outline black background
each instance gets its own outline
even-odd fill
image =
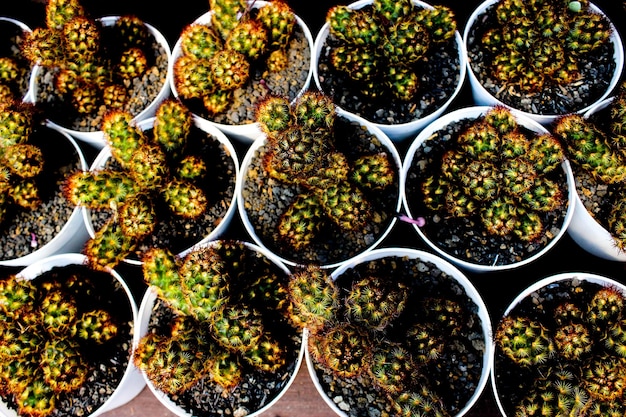
[[[608,261],[589,254],[580,248],[566,234],[547,255],[529,265],[505,272],[477,274],[468,272],[466,274],[484,298],[494,326],[508,305],[518,293],[530,284],[552,274],[575,271],[596,273],[626,283],[625,263]],[[134,14],[161,31],[172,48],[180,33],[181,29],[208,10],[208,0],[175,0],[171,1],[141,0],[81,0],[90,15],[97,17],[111,15]],[[42,0],[0,0],[0,16],[14,17],[32,28],[44,25],[45,6]],[[292,0],[288,3],[309,27],[314,38],[323,24],[328,8],[336,4],[349,4],[347,1],[313,0]],[[381,244],[385,247],[400,246],[432,251],[420,239],[410,224],[397,222],[392,232]],[[626,11],[621,0],[598,0],[594,3],[605,11],[617,27],[623,40],[626,32]],[[431,3],[448,5],[456,12],[459,31],[462,35],[468,16],[481,2],[477,0],[441,1]],[[139,303],[145,287],[141,281],[140,268],[123,264],[116,269],[128,282],[135,294]],[[225,237],[252,241],[241,224],[237,214]],[[447,111],[469,106],[473,104],[467,79],[463,90]],[[237,149],[239,160],[243,159],[247,146],[233,140]],[[396,145],[403,159],[411,139]],[[0,268],[2,276],[17,271],[21,268]],[[79,142],[89,158],[94,156],[93,149]],[[471,415],[492,415],[486,410],[472,410]],[[311,80],[311,89],[315,84]]]

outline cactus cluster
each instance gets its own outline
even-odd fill
[[[582,284],[590,286],[571,290],[571,294],[560,295],[537,313],[523,313],[523,309],[512,312],[501,320],[494,334],[497,360],[496,368],[512,366],[511,371],[516,375],[526,375],[521,378],[529,383],[516,385],[513,400],[507,399],[513,414],[518,417],[536,415],[550,416],[567,415],[578,416],[623,415],[626,410],[623,405],[626,398],[626,338],[624,332],[626,313],[624,306],[626,299],[619,289],[610,286],[604,287],[594,284]]]
[[[621,250],[626,250],[626,213],[624,209],[626,202],[626,194],[622,191],[626,185],[626,84],[621,84],[616,95],[610,103],[606,112],[609,117],[605,120],[594,120],[594,116],[588,119],[578,114],[571,114],[559,118],[552,127],[554,133],[563,143],[567,156],[576,168],[583,171],[596,183],[607,185],[615,190],[610,195],[607,219],[603,219],[598,216],[597,220],[607,228],[613,237],[616,246]]]
[[[83,386],[93,369],[87,353],[96,346],[105,346],[118,336],[120,323],[106,310],[87,305],[72,288],[74,280],[46,282],[40,284],[11,275],[0,282],[0,394],[14,403],[20,416],[31,417],[44,417],[51,414],[63,397],[78,390]]]
[[[433,271],[416,266],[422,262],[399,257],[388,261],[372,261],[361,264],[341,275],[333,282],[328,271],[315,266],[299,267],[292,275],[289,286],[289,296],[293,303],[296,322],[308,329],[309,352],[317,367],[327,375],[352,380],[371,387],[385,400],[390,413],[394,415],[448,416],[450,403],[444,406],[441,389],[450,389],[444,381],[451,375],[441,375],[436,384],[428,379],[436,373],[435,368],[447,368],[441,363],[448,360],[449,348],[444,341],[463,340],[459,335],[467,330],[468,309],[454,295],[434,289],[446,284],[420,281]]]
[[[550,174],[559,167],[564,158],[564,151],[556,138],[549,134],[539,134],[527,131],[517,123],[512,113],[500,105],[488,110],[485,115],[470,122],[449,142],[438,166],[422,180],[421,187],[424,203],[429,210],[444,213],[446,217],[461,218],[477,218],[487,234],[501,236],[513,236],[523,241],[531,242],[541,237],[544,229],[542,214],[559,209],[566,204],[567,196],[560,184],[550,178]]]
[[[130,88],[132,81],[146,73],[154,61],[151,43],[147,41],[151,35],[143,22],[135,15],[123,15],[117,19],[112,30],[117,38],[114,47],[105,47],[105,39],[108,33],[104,31],[101,23],[90,17],[78,0],[48,0],[46,4],[45,26],[38,27],[28,34],[21,45],[22,53],[31,63],[40,65],[53,72],[55,90],[71,107],[79,115],[97,113],[101,107],[114,108],[124,108],[130,99]]]
[[[133,115],[123,110],[111,110],[106,114],[102,127],[113,160],[118,166],[112,165],[99,169],[86,172],[76,172],[66,179],[63,193],[72,204],[95,210],[112,210],[114,214],[85,246],[84,251],[95,268],[113,267],[132,252],[142,240],[153,232],[159,213],[186,219],[195,219],[202,215],[208,204],[207,196],[202,186],[206,169],[205,163],[201,156],[194,153],[188,153],[191,146],[187,142],[192,126],[192,115],[180,101],[169,98],[157,108],[153,130],[144,132],[132,121]]]
[[[31,210],[37,208],[41,203],[40,192],[37,180],[38,176],[42,173],[44,165],[43,153],[39,147],[29,142],[30,137],[38,122],[35,107],[31,104],[21,102],[14,99],[9,99],[0,105],[0,224],[10,217],[12,211],[16,209],[25,210]]]
[[[269,261],[238,241],[217,241],[208,246],[194,250],[181,258],[174,255],[167,249],[153,248],[146,253],[143,259],[143,275],[145,283],[155,290],[159,299],[175,313],[174,319],[166,333],[152,331],[143,337],[135,353],[134,360],[137,366],[144,371],[156,387],[170,394],[179,394],[201,380],[210,381],[222,387],[226,393],[238,386],[248,369],[274,373],[286,367],[289,360],[289,345],[285,342],[291,326],[291,303],[287,302],[287,276]]]
[[[538,0],[529,1],[503,0],[493,6],[494,26],[485,31],[478,41],[484,54],[484,60],[492,77],[506,89],[510,87],[518,89],[523,94],[533,94],[555,86],[568,84],[580,79],[579,57],[592,53],[609,42],[612,29],[610,24],[605,17],[590,10],[588,1]]]
[[[177,92],[182,99],[201,101],[204,108],[209,114],[214,115],[224,112],[232,102],[234,91],[248,83],[252,68],[264,64],[269,71],[278,71],[286,67],[288,62],[287,49],[296,24],[295,14],[284,0],[272,1],[256,10],[244,0],[210,0],[210,8],[212,12],[210,24],[192,23],[183,28],[180,38],[181,55],[174,64],[174,80]]]
[[[270,177],[284,184],[298,187],[301,191],[280,217],[277,234],[285,247],[298,252],[306,250],[325,229],[327,223],[344,231],[358,230],[371,221],[383,221],[374,214],[367,193],[391,189],[397,177],[395,164],[388,153],[371,152],[351,161],[334,146],[334,138],[336,114],[334,104],[330,98],[320,93],[306,91],[292,106],[285,97],[269,96],[260,103],[257,109],[256,118],[267,137],[266,152],[263,158],[263,164]]]
[[[418,7],[410,0],[393,1],[389,0],[374,0],[371,6],[355,9],[342,5],[333,6],[327,13],[326,19],[329,29],[329,34],[336,42],[331,51],[330,63],[337,70],[347,75],[361,93],[372,98],[390,97],[402,101],[409,101],[424,87],[420,85],[419,64],[428,58],[435,45],[440,45],[453,37],[456,30],[455,14],[447,7],[438,5],[431,8]]]

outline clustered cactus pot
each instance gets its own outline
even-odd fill
[[[27,35],[31,30],[27,25],[20,21],[9,17],[0,17],[0,98],[2,102],[16,99],[20,100],[28,98],[29,92],[29,84],[32,66],[20,53],[22,43]]]
[[[568,115],[558,119],[552,127],[555,134],[561,138],[571,163],[576,185],[576,207],[568,232],[579,245],[589,252],[605,259],[617,261],[626,261],[626,233],[624,227],[625,201],[624,185],[626,181],[626,160],[623,154],[626,143],[626,85],[622,84],[614,97],[605,100],[593,107],[584,115]]]
[[[418,0],[361,0],[350,4],[335,6],[328,11],[326,22],[315,39],[314,60],[314,79],[319,90],[332,97],[336,104],[344,110],[362,117],[377,126],[395,142],[411,137],[443,113],[460,91],[464,81],[466,70],[466,57],[461,36],[456,29],[457,24],[453,11],[445,6],[434,6]]]
[[[235,212],[236,185],[239,171],[239,167],[235,150],[223,133],[212,126],[204,124],[179,101],[172,98],[161,103],[154,117],[135,124],[130,113],[122,111],[111,111],[106,115],[103,127],[108,146],[100,152],[89,171],[76,173],[66,180],[65,195],[73,204],[85,208],[84,215],[91,236],[82,250],[88,257],[91,264],[99,267],[113,266],[124,260],[138,264],[143,252],[154,246],[167,247],[177,254],[200,242],[218,237],[226,228]]]
[[[105,144],[101,130],[102,117],[109,109],[119,109],[131,113],[134,119],[139,121],[153,116],[157,106],[169,96],[168,71],[171,53],[167,40],[157,29],[134,15],[112,16],[92,18],[77,0],[48,0],[46,6],[46,26],[34,28],[23,44],[22,52],[35,66],[30,80],[31,98],[46,114],[51,123],[78,139],[97,148],[103,148]]]
[[[59,254],[35,262],[15,275],[11,275],[0,280],[0,313],[2,317],[0,328],[0,380],[0,413],[6,417],[96,416],[122,405],[134,398],[145,386],[142,376],[132,363],[133,333],[137,327],[137,308],[130,290],[120,275],[114,270],[96,271],[86,267],[84,256],[77,254]]]
[[[363,254],[337,268],[332,274],[313,266],[296,270],[290,284],[290,295],[308,333],[306,359],[310,375],[326,403],[340,416],[386,415],[417,416],[462,416],[470,409],[480,396],[488,380],[492,351],[490,318],[481,297],[466,277],[451,264],[432,254],[412,249],[386,248]]]
[[[266,134],[255,141],[248,151],[243,161],[238,191],[239,211],[245,227],[256,242],[279,256],[287,264],[317,263],[330,268],[375,246],[388,234],[396,219],[395,215],[400,207],[399,175],[401,163],[395,147],[381,131],[362,119],[337,109],[329,98],[320,93],[306,92],[291,105],[285,97],[271,97],[260,104],[256,117]]]
[[[303,358],[303,332],[293,321],[292,306],[287,296],[290,272],[277,258],[256,245],[238,241],[216,240],[196,247],[181,258],[164,249],[153,249],[144,256],[142,269],[145,282],[150,286],[143,299],[140,309],[141,320],[134,359],[136,364],[142,371],[151,390],[164,405],[178,416],[248,415],[253,416],[264,412],[284,394],[295,378]]]
[[[32,104],[22,102],[17,99],[8,99],[0,104],[0,158],[3,174],[0,180],[0,266],[26,266],[35,261],[62,251],[78,251],[88,237],[80,210],[65,200],[63,193],[63,184],[73,171],[87,169],[87,163],[80,148],[69,135],[42,123],[41,115]]]
[[[313,46],[313,39],[309,29],[284,0],[273,1],[251,0],[211,0],[210,5],[211,10],[183,28],[182,34],[174,46],[170,81],[173,94],[187,104],[195,114],[214,124],[228,135],[249,144],[261,133],[254,114],[257,104],[268,95],[283,95],[291,101],[308,89],[312,75],[311,53]]]
[[[432,248],[455,264],[476,272],[495,271],[518,267],[531,262],[546,253],[565,233],[570,222],[574,205],[574,182],[572,173],[560,142],[538,123],[502,106],[490,107],[473,107],[456,110],[438,119],[420,133],[407,152],[403,168],[404,207],[412,225],[422,239]]]
[[[498,406],[503,416],[549,415],[596,416],[616,416],[625,414],[626,361],[625,357],[626,343],[625,315],[626,289],[622,284],[606,277],[588,273],[570,272],[544,278],[523,291],[509,306],[500,320],[494,334],[495,344],[492,382]]]
[[[623,45],[618,31],[603,12],[589,1],[544,0],[528,2],[519,2],[515,0],[487,0],[477,7],[470,17],[464,31],[464,41],[468,56],[468,75],[475,103],[479,105],[507,105],[544,124],[549,124],[559,116],[574,112],[583,113],[596,103],[607,97],[619,82],[624,64],[624,54]]]

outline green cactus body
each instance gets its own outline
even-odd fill
[[[223,309],[213,316],[211,322],[215,333],[216,339],[222,346],[232,351],[247,351],[257,346],[263,332],[263,327],[261,319],[256,310],[243,307],[232,307]]]
[[[296,19],[295,15],[289,6],[285,1],[280,0],[270,2],[259,10],[256,19],[261,22],[268,32],[268,41],[273,48],[279,50],[285,48],[294,30],[296,23]]]
[[[47,27],[55,29],[62,29],[67,22],[78,16],[82,16],[86,13],[78,0],[48,0],[46,6],[46,23]]]
[[[117,204],[121,203],[128,197],[136,193],[138,190],[137,186],[131,178],[119,172],[102,170],[94,172],[77,172],[71,175],[66,181],[64,187],[64,195],[71,203],[78,206],[83,206],[92,209],[105,209],[110,208],[111,203]]]
[[[243,55],[249,60],[256,60],[265,53],[268,46],[268,33],[262,23],[256,20],[246,19],[239,22],[231,31],[226,41],[226,46],[231,49]]]
[[[225,90],[233,90],[242,86],[248,81],[249,75],[249,67],[250,65],[245,56],[238,52],[228,49],[217,52],[211,60],[210,68],[214,75],[214,81],[219,88]]]
[[[124,167],[127,167],[130,160],[134,152],[147,141],[143,133],[132,121],[133,117],[130,113],[124,111],[114,110],[106,115],[103,121],[102,128],[106,140],[110,147],[112,156]]]
[[[400,346],[395,347],[391,346],[383,346],[374,349],[372,357],[372,364],[369,369],[375,383],[386,392],[395,393],[402,392],[405,388],[405,381],[409,380],[411,373],[415,370],[415,365],[409,352]]]
[[[114,219],[110,219],[102,228],[97,231],[92,239],[88,240],[83,249],[83,251],[88,258],[91,266],[95,269],[101,269],[114,266],[131,253],[135,246],[135,244],[132,239],[124,234],[120,225]]]
[[[82,16],[77,16],[65,24],[62,29],[63,39],[63,45],[65,49],[67,62],[92,62],[95,58],[101,45],[100,36],[101,36],[96,22],[89,18]]]
[[[293,249],[297,251],[307,247],[314,241],[320,230],[320,220],[323,216],[321,205],[317,198],[304,195],[300,195],[282,215],[278,227],[278,233],[281,238],[287,242]]]
[[[308,340],[309,351],[318,364],[324,368],[329,369],[335,374],[344,377],[350,378],[358,376],[366,370],[371,356],[372,344],[368,334],[363,331],[357,326],[346,323],[340,323],[310,335]]]
[[[192,56],[199,59],[211,59],[215,53],[223,48],[222,40],[219,35],[210,26],[199,24],[190,24],[183,29],[180,36],[181,44],[181,48],[184,54]]]
[[[172,100],[167,100],[158,107],[154,127],[154,136],[157,142],[164,147],[165,151],[170,153],[182,149],[190,132],[193,121],[191,113],[180,101]]]
[[[186,314],[190,314],[191,310],[188,302],[187,295],[183,289],[183,278],[178,270],[178,261],[174,255],[167,249],[153,248],[146,252],[142,258],[143,264],[142,271],[144,282],[154,288],[161,299],[165,300],[174,310]]]
[[[361,280],[353,283],[349,295],[346,300],[346,304],[349,317],[354,321],[362,324],[371,329],[382,330],[395,318],[399,316],[405,308],[408,295],[408,290],[402,283],[392,284],[387,284],[383,280],[376,277],[365,277]]]
[[[535,366],[545,362],[554,350],[553,344],[544,327],[539,323],[523,317],[514,317],[506,316],[501,322],[495,334],[495,339],[498,346],[506,356],[516,363],[522,366]]]
[[[141,48],[143,51],[148,46],[149,42],[150,33],[147,27],[141,19],[134,15],[120,15],[115,21],[114,26],[122,51],[131,48]]]
[[[125,201],[118,209],[118,220],[123,234],[133,239],[140,239],[150,234],[154,231],[156,214],[151,200],[144,195],[140,194],[133,196]]]
[[[314,332],[321,329],[335,318],[335,309],[338,303],[338,291],[332,281],[331,277],[322,269],[314,265],[310,265],[305,268],[299,270],[293,273],[289,283],[289,294],[293,303],[297,320],[300,327],[306,327],[310,329]]]
[[[406,417],[420,416],[437,417],[445,417],[449,415],[446,411],[440,398],[431,390],[425,386],[421,386],[409,391],[405,391],[393,396],[393,406],[399,416]]]
[[[247,7],[245,0],[210,0],[209,3],[210,9],[214,12],[211,18],[211,24],[221,35],[222,39],[226,39],[231,31],[238,23],[239,15],[243,14],[246,11]]]
[[[128,80],[139,77],[146,73],[148,66],[148,60],[146,55],[141,48],[129,48],[122,53],[117,69],[117,73],[121,79]]]

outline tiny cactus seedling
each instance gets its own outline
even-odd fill
[[[210,0],[212,14],[210,24],[192,23],[183,28],[180,38],[181,55],[174,64],[174,86],[183,100],[200,99],[206,112],[211,115],[223,113],[234,100],[233,92],[249,83],[252,66],[264,65],[269,71],[279,71],[286,67],[288,62],[286,51],[293,34],[296,22],[295,14],[284,0],[270,2],[255,10],[243,0]]]
[[[85,246],[84,251],[94,265],[101,267],[115,265],[131,253],[139,243],[152,233],[157,222],[157,205],[164,204],[173,216],[186,219],[197,219],[206,209],[209,200],[198,182],[204,178],[201,174],[204,165],[202,159],[192,154],[186,154],[186,145],[191,129],[191,114],[180,101],[170,99],[162,103],[158,108],[151,134],[144,133],[132,120],[132,114],[121,110],[111,110],[104,119],[102,128],[113,159],[120,169],[113,166],[87,172],[76,172],[65,181],[65,196],[73,204],[99,210],[114,210],[114,215]]]

